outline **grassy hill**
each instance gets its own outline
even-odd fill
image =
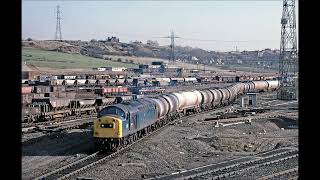
[[[35,49],[27,48],[23,48],[22,51],[22,61],[26,61],[27,64],[36,66],[37,67],[45,67],[57,69],[71,69],[84,68],[84,69],[96,67],[128,67],[128,68],[132,67],[136,67],[137,65],[126,63],[117,62],[113,61],[90,57],[76,54],[70,54],[58,52],[50,51]]]

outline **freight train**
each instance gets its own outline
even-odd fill
[[[131,85],[133,80],[134,79],[126,79],[52,79],[40,81],[41,80],[25,80],[27,79],[22,80],[22,84],[35,85],[40,85],[51,86],[49,85],[58,86],[96,86],[100,85],[112,86],[127,85]]]
[[[22,106],[22,122],[26,123],[49,121],[65,118],[72,117],[81,117],[84,115],[91,115],[96,113],[104,107],[112,104],[121,103],[137,99],[138,99],[144,96],[140,95],[124,95],[122,96],[108,97],[86,98],[77,99],[71,98],[65,97],[67,98],[56,98],[48,97],[32,98],[30,106]]]
[[[31,80],[23,79],[22,84],[26,84],[30,86],[40,86],[38,85],[47,86],[53,86],[76,87],[85,87],[108,86],[145,86],[149,84],[156,86],[169,86],[189,84],[207,83],[214,82],[241,82],[245,81],[268,80],[272,80],[276,77],[270,76],[226,76],[204,77],[199,76],[195,77],[168,78],[152,77],[139,77],[117,78],[113,78],[102,76],[97,76],[96,74],[96,79],[77,79],[76,76],[64,76],[64,79],[50,78],[43,80]]]
[[[211,109],[221,106],[227,105],[235,101],[236,98],[248,92],[254,92],[273,91],[279,88],[279,80],[267,80],[265,81],[260,81],[240,82],[224,88],[209,89],[201,90],[185,91],[165,94],[152,98],[144,98],[123,103],[110,105],[98,112],[97,117],[94,121],[93,132],[94,143],[96,148],[100,150],[104,150],[113,151],[125,146],[159,127],[176,118],[184,116],[189,114]]]
[[[60,118],[64,118],[72,116],[75,117],[80,117],[85,114],[90,115],[95,113],[101,109],[101,108],[110,104],[115,103],[116,97],[110,98],[81,99],[59,98],[54,98],[44,97],[42,98],[34,98],[29,106],[22,108],[22,122],[26,123],[46,121],[55,120]]]

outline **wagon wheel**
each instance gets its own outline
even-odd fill
[[[125,137],[122,142],[124,148],[126,145],[127,147],[128,141]]]
[[[137,133],[135,133],[134,136],[134,141],[137,141],[138,137]]]

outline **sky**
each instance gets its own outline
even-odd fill
[[[280,36],[281,26],[280,21],[282,13],[282,0],[270,0],[266,1],[252,0],[243,0],[225,1],[221,0],[203,1],[83,1],[26,0],[22,0],[22,38],[29,38],[40,40],[54,39],[56,24],[55,9],[56,5],[60,5],[62,13],[61,26],[63,40],[78,40],[105,39],[109,36],[115,36],[119,37],[121,42],[128,42],[138,40],[144,43],[148,40],[157,40],[160,45],[170,45],[170,39],[161,37],[169,36],[172,29],[179,38],[175,39],[175,44],[181,46],[188,46],[201,48],[206,50],[219,51],[231,51],[237,49],[241,51],[246,50],[261,50],[266,48],[275,49],[280,49]],[[298,15],[296,10],[296,17],[298,20]],[[298,5],[296,1],[296,9]]]

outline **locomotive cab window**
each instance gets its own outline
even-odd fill
[[[113,124],[100,124],[100,127],[103,128],[113,128]]]
[[[117,107],[112,106],[108,106],[110,107],[105,108],[99,112],[97,117],[99,118],[100,117],[110,114],[117,115],[121,117],[125,118],[125,114],[126,115],[124,111],[121,109]]]

